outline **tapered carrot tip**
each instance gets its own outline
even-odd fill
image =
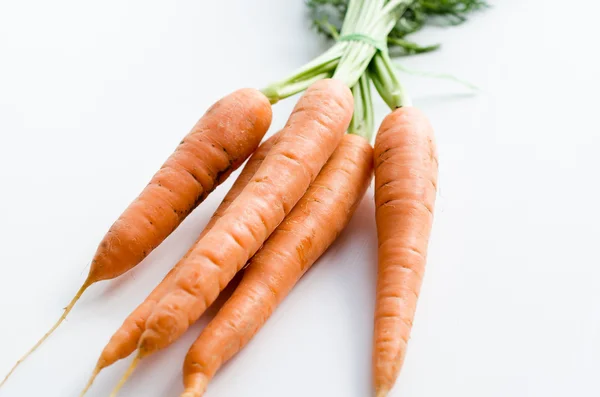
[[[138,354],[136,356],[127,370],[114,389],[110,395],[110,397],[116,397],[118,393],[123,386],[134,371],[138,364],[141,358]]]
[[[179,397],[202,397],[206,389],[209,380],[204,374],[198,373],[184,376],[185,388],[184,392]]]
[[[98,375],[101,370],[101,367],[97,366],[96,366],[85,387],[80,394],[80,397],[82,397],[85,395],[92,385],[95,379]]]
[[[180,397],[201,397],[200,393],[199,395],[195,390],[185,390],[181,395]]]
[[[387,397],[389,393],[389,390],[387,389],[379,389],[376,393],[376,397]]]
[[[66,318],[76,303],[85,291],[93,282],[88,279],[81,287],[70,303],[64,308],[64,312],[58,320],[46,334],[27,352],[18,360],[5,377],[0,384],[1,388],[9,378],[14,372],[19,365],[41,345],[60,325]]]

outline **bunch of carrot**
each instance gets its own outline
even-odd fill
[[[218,369],[250,341],[301,277],[328,248],[347,225],[375,174],[375,198],[379,256],[373,356],[374,384],[377,397],[384,397],[391,389],[403,363],[423,277],[436,194],[438,161],[432,128],[424,114],[412,107],[400,83],[390,56],[388,45],[413,53],[435,49],[408,42],[403,36],[422,27],[423,15],[460,15],[480,5],[478,1],[359,0],[335,1],[337,12],[346,17],[340,27],[321,17],[322,7],[330,1],[310,1],[318,28],[337,40],[334,46],[288,77],[261,90],[241,89],[217,101],[196,124],[148,184],[111,227],[96,251],[87,279],[56,324],[15,366],[35,350],[62,322],[85,290],[96,282],[115,278],[137,265],[173,231],[233,170],[250,158],[197,241],[141,305],[137,307],[114,334],[101,354],[83,396],[101,370],[135,352],[133,363],[113,393],[114,396],[140,360],[174,343],[205,311],[240,270],[246,268],[237,289],[191,347],[184,361],[184,397],[201,397]],[[271,122],[272,104],[304,90],[283,129],[261,144]],[[373,148],[370,143],[374,124],[371,84],[393,111],[381,123]]]

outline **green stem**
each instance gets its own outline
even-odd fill
[[[344,23],[344,28],[349,27],[342,35],[359,34],[367,35],[376,41],[384,43],[390,31],[393,27],[392,23],[388,30],[389,21],[383,21],[380,23],[371,23],[375,20],[379,20],[382,16],[381,10],[384,6],[384,0],[369,0],[362,2],[359,17],[357,16],[356,20],[350,20],[349,24]],[[343,81],[350,86],[354,86],[365,71],[374,55],[378,50],[370,44],[358,41],[353,41],[346,49],[333,76],[335,78]]]
[[[299,91],[321,76],[333,77],[342,81],[351,87],[356,99],[356,116],[351,129],[360,134],[362,122],[358,117],[366,117],[370,97],[366,97],[369,91],[364,89],[370,78],[381,96],[392,109],[410,105],[410,101],[400,82],[396,69],[392,63],[388,48],[402,50],[407,54],[421,53],[436,50],[440,45],[421,46],[405,39],[407,35],[418,31],[435,18],[454,24],[462,22],[467,14],[485,6],[485,0],[306,0],[313,11],[313,20],[318,30],[337,41],[330,51],[310,62],[290,77],[268,87],[265,91],[273,102]],[[443,74],[432,77],[453,78]],[[339,21],[342,17],[344,20],[340,29]],[[368,77],[362,77],[366,72]]]
[[[327,78],[331,77],[339,62],[340,57],[348,43],[339,42],[324,53],[298,69],[285,79],[271,84],[261,90],[269,99],[272,104],[302,91],[319,79]]]
[[[363,4],[364,7],[361,11],[361,17],[349,32],[348,34],[357,33],[366,35],[381,43],[385,43],[389,34],[396,24],[398,20],[408,7],[415,0],[390,0],[386,2],[382,0],[370,0]],[[371,61],[378,51],[371,45],[361,42],[353,42],[351,46],[348,46],[333,76],[345,82],[350,86],[354,85],[365,71]]]
[[[361,136],[371,143],[374,129],[374,111],[371,92],[370,80],[367,73],[364,73],[361,77],[356,85],[352,89],[355,102],[354,114],[350,125],[348,129],[348,133]]]
[[[383,53],[379,52],[374,58],[370,66],[370,74],[376,88],[382,98],[391,109],[394,109],[410,105],[410,101],[400,81],[396,72],[395,67],[388,53]]]
[[[459,78],[450,74],[442,73],[438,73],[426,72],[410,69],[400,64],[396,63],[395,66],[397,70],[413,75],[422,77],[433,78],[451,81],[462,85],[470,89],[479,92],[480,88],[474,84],[468,81]]]
[[[387,41],[390,46],[400,47],[408,53],[413,54],[418,54],[430,52],[439,49],[440,45],[438,44],[426,46],[422,46],[416,43],[400,38],[388,37]]]
[[[287,98],[305,90],[311,85],[317,81],[332,77],[332,72],[323,72],[323,73],[311,76],[303,80],[287,84],[280,86],[272,85],[261,90],[264,95],[268,98],[271,104],[275,104],[281,100]]]
[[[339,41],[326,52],[297,70],[286,78],[270,85],[262,90],[273,104],[305,89],[317,80],[324,78],[331,77],[341,80],[351,87],[355,86],[368,67],[372,59],[378,51],[372,44],[357,40],[352,41]],[[350,0],[345,18],[340,33],[342,37],[354,34],[367,36],[384,45],[390,32],[393,28],[401,14],[413,0]],[[337,30],[329,28],[332,37],[337,37]]]

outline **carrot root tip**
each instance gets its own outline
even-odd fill
[[[208,385],[209,379],[205,374],[199,373],[191,374],[187,376],[184,376],[185,389],[180,397],[202,397]]]
[[[96,367],[90,377],[86,385],[80,394],[80,397],[84,397],[84,396],[91,387],[102,368],[103,367],[96,366]]]
[[[200,397],[201,395],[196,392],[197,391],[191,390],[187,390],[183,392],[180,397]]]
[[[18,360],[5,377],[0,384],[1,388],[9,378],[14,372],[18,366],[34,352],[35,352],[40,345],[57,329],[66,318],[69,313],[85,291],[93,282],[87,279],[81,287],[68,305],[64,308],[64,312],[56,322],[44,336],[28,351]]]
[[[138,354],[136,356],[127,370],[123,376],[113,390],[110,395],[110,397],[116,397],[118,393],[123,386],[134,371],[138,364],[141,358]]]
[[[376,393],[376,397],[387,397],[389,393],[389,390],[387,389],[378,389]]]

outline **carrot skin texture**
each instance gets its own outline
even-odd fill
[[[346,135],[327,163],[299,202],[250,261],[240,284],[232,296],[200,335],[187,354],[183,369],[185,391],[181,397],[201,397],[205,391],[207,384],[222,364],[243,348],[263,325],[301,277],[335,240],[348,223],[372,179],[373,159],[373,149],[365,139],[356,135]]]
[[[99,358],[96,369],[99,370],[113,364],[115,362],[128,356],[136,350],[139,339],[145,327],[146,322],[156,304],[170,289],[181,263],[180,261],[164,278],[162,282],[152,291],[145,301],[136,308],[127,318],[119,329],[112,337]],[[259,147],[252,155],[244,167],[240,174],[198,238],[197,243],[206,234],[223,215],[230,205],[250,181],[262,163],[264,159],[280,135],[279,133],[274,135],[263,143]]]
[[[378,270],[374,333],[373,366],[374,385],[377,396],[385,396],[393,386],[403,364],[424,273],[429,239],[433,220],[434,205],[437,191],[438,160],[433,131],[425,115],[415,108],[404,107],[396,110],[385,118],[376,137],[375,150],[375,197],[378,240]]]
[[[128,207],[111,227],[100,243],[92,261],[89,273],[85,281],[57,321],[41,339],[19,359],[0,383],[1,388],[20,364],[30,355],[60,326],[84,292],[94,283],[119,276],[137,265],[172,232],[199,203],[234,170],[241,165],[256,148],[269,127],[272,117],[270,101],[259,91],[254,89],[241,89],[219,100],[207,111],[164,164],[141,193]]]
[[[197,123],[159,170],[141,193],[128,207],[111,227],[99,245],[92,262],[88,280],[95,282],[116,277],[136,266],[174,230],[199,203],[234,170],[256,149],[271,123],[272,111],[268,99],[256,89],[240,89],[216,102]]]
[[[174,288],[157,305],[148,320],[139,345],[139,355],[145,356],[169,345],[187,330],[216,298],[218,294],[255,253],[306,191],[337,146],[349,124],[353,110],[353,97],[348,87],[338,80],[328,79],[319,81],[308,88],[295,107],[277,143],[268,154],[252,180],[229,208],[224,215],[194,248],[177,274]]]

